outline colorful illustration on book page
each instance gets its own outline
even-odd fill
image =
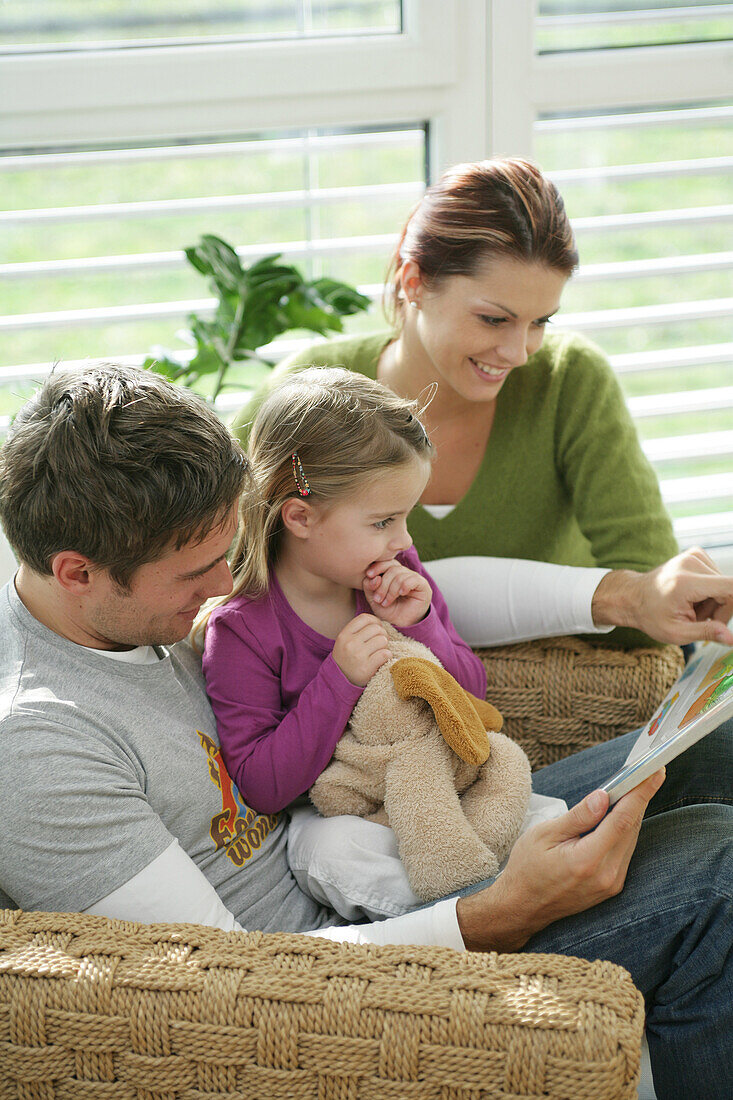
[[[647,732],[649,737],[653,738],[657,732],[662,722],[666,715],[679,698],[679,690],[671,697],[663,702],[652,720],[649,728]]]
[[[700,683],[697,696],[680,723],[679,728],[682,728],[693,719],[714,707],[729,691],[733,690],[733,651],[730,651],[714,662]]]

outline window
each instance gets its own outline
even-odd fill
[[[680,539],[714,536],[717,525],[727,528],[733,509],[733,342],[733,201],[733,168],[733,107],[698,104],[684,107],[538,119],[535,129],[535,151],[540,163],[553,172],[574,223],[583,265],[566,293],[564,325],[588,332],[610,354],[650,458],[656,467]]]
[[[0,415],[7,418],[53,357],[144,355],[154,343],[174,346],[182,317],[203,304],[201,281],[187,270],[180,251],[203,231],[217,230],[239,246],[245,258],[281,248],[293,259],[358,283],[376,297],[396,227],[426,181],[447,164],[507,152],[534,156],[558,181],[577,232],[583,266],[568,290],[558,322],[584,331],[609,353],[656,468],[682,544],[733,545],[733,138],[730,74],[733,63],[733,4],[616,0],[423,0],[343,2],[339,0],[151,0],[121,5],[105,0],[6,0],[0,11],[0,130],[3,203],[0,266]],[[377,310],[353,324],[380,324]]]
[[[646,0],[642,4],[625,0],[539,0],[536,24],[536,49],[541,53],[625,47],[645,47],[663,44],[719,41],[733,38],[733,5],[721,0],[693,3],[688,0]]]
[[[421,192],[437,148],[482,151],[486,112],[468,109],[484,97],[460,75],[456,51],[465,25],[483,12],[483,2],[471,0],[459,12],[437,0],[368,0],[347,4],[333,0],[287,0],[129,4],[9,0],[0,14],[0,52],[5,49],[0,90],[2,210],[0,244],[0,428],[53,361],[103,357],[141,358],[155,345],[181,348],[176,336],[188,311],[206,308],[206,285],[187,265],[181,251],[203,232],[216,232],[237,245],[245,261],[277,250],[317,274],[321,268],[357,284],[376,300],[398,227]],[[241,16],[240,34],[213,32],[224,12]],[[352,326],[384,324],[377,307],[370,318],[352,318]],[[195,21],[204,10],[211,25]]]
[[[155,345],[182,349],[176,334],[189,312],[207,309],[206,284],[186,262],[181,246],[194,245],[202,232],[213,232],[238,246],[244,263],[277,251],[315,275],[333,271],[379,298],[381,281],[396,229],[424,188],[427,136],[425,126],[406,128],[287,132],[216,142],[78,150],[57,149],[2,159],[0,168],[11,207],[0,214],[4,255],[0,268],[3,306],[0,378],[6,377],[6,414],[31,393],[33,382],[51,361],[90,358],[138,359]],[[243,374],[242,383],[257,381]],[[370,323],[379,323],[376,309]]]
[[[681,545],[733,546],[733,109],[729,76],[733,59],[733,5],[720,3],[675,4],[651,0],[541,0],[522,11],[509,0],[494,0],[493,15],[492,145],[533,156],[556,179],[577,234],[582,267],[567,289],[558,323],[584,332],[609,354],[637,423],[647,454],[655,466]],[[514,41],[512,62],[505,57]]]
[[[0,51],[36,52],[85,48],[164,44],[231,38],[284,36],[295,37],[373,32],[399,33],[402,24],[400,0],[271,0],[267,3],[257,0],[128,0],[123,5],[105,0],[4,0],[0,13]]]

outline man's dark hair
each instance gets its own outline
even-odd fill
[[[75,550],[106,570],[119,585],[126,589],[136,569],[172,548],[207,535],[237,500],[247,475],[247,461],[239,445],[213,411],[196,394],[173,385],[151,371],[112,364],[103,364],[81,369],[55,371],[16,417],[0,456],[0,521],[19,560],[40,574],[50,575],[52,555],[62,550]]]

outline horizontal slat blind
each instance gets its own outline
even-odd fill
[[[730,163],[733,152],[733,105],[692,105],[677,108],[600,113],[538,119],[535,129],[535,154],[562,190],[577,236],[582,265],[566,293],[557,324],[585,333],[608,352],[636,420],[646,453],[655,467],[681,543],[733,543],[733,176]],[[628,14],[620,11],[608,16],[608,25]]]
[[[226,195],[118,203],[103,203],[0,212],[0,227],[27,224],[36,225],[60,222],[68,225],[93,220],[129,218],[137,220],[153,216],[206,213],[228,210],[288,208],[298,208],[335,205],[340,202],[376,202],[405,195],[413,200],[419,196],[420,186],[412,183],[316,189],[312,191],[301,190],[247,195]]]
[[[401,29],[401,5],[399,0],[320,0],[316,5],[309,0],[271,0],[254,4],[233,0],[127,0],[119,5],[87,0],[3,0],[0,10],[0,52],[78,48],[83,44],[106,48],[135,45],[150,45],[220,40],[229,37],[307,37],[331,34],[398,33]]]
[[[650,46],[698,41],[717,41],[731,36],[733,24],[733,5],[722,0],[703,0],[696,4],[663,0],[646,0],[642,4],[627,0],[539,0],[536,24],[536,39],[539,52],[565,52],[579,50]]]
[[[201,233],[213,231],[233,243],[245,264],[277,251],[312,274],[328,273],[365,288],[376,301],[397,228],[424,189],[427,154],[427,126],[419,124],[398,128],[335,132],[308,132],[174,146],[69,150],[0,157],[0,191],[7,207],[0,214],[0,429],[52,362],[102,358],[140,360],[156,345],[186,351],[176,334],[190,312],[206,311],[212,304],[206,283],[187,263],[182,248],[195,243]],[[351,318],[351,328],[373,327],[381,322],[376,308],[372,316]]]

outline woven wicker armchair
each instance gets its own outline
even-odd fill
[[[492,1097],[597,1100],[635,1097],[644,1002],[626,972],[612,964],[542,955],[469,955],[443,948],[353,946],[303,936],[229,933],[193,925],[140,925],[81,915],[4,911],[0,916],[0,1097],[40,1100],[403,1100],[475,1100]]]
[[[0,1100],[386,1100],[532,1100],[632,1100],[637,1094],[644,1001],[625,970],[611,964],[550,955],[470,955],[441,948],[340,945],[308,936],[229,933],[193,925],[142,925],[76,914],[0,912]],[[599,740],[605,740],[648,719],[683,664],[675,648],[632,651],[600,650],[574,638],[486,650],[490,698],[505,714],[507,731],[523,743],[535,768]]]
[[[487,697],[501,712],[504,718],[503,731],[523,746],[534,770],[600,742],[609,740],[647,723],[685,664],[682,651],[678,646],[652,646],[627,650],[591,644],[577,637],[560,637],[478,650],[487,671]]]

